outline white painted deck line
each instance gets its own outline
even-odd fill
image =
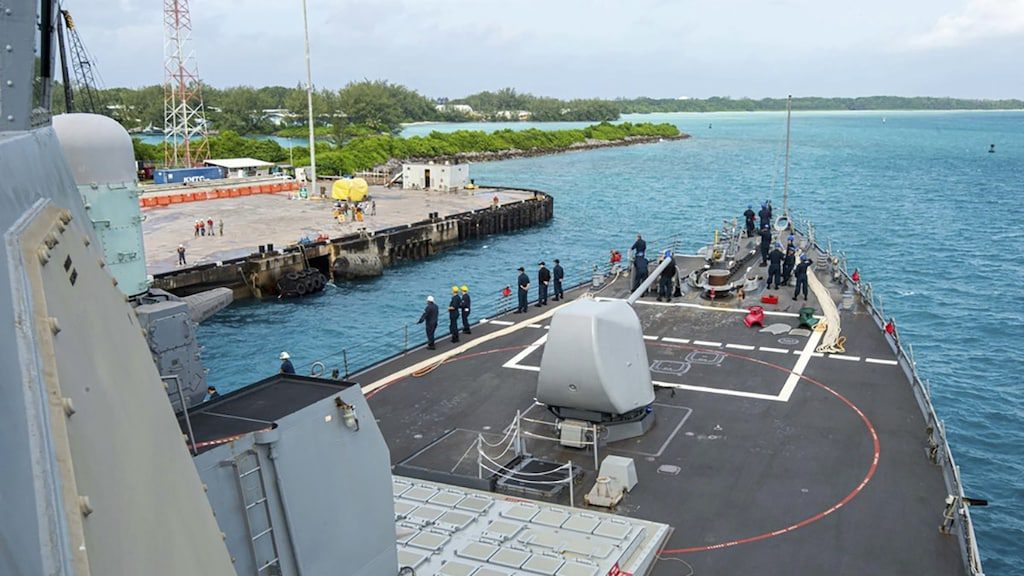
[[[687,344],[691,343],[689,339],[676,338],[670,337],[663,337],[662,340],[664,342],[672,343]]]
[[[759,349],[761,351],[778,353],[785,354],[789,354],[790,350],[778,348],[761,346]]]
[[[504,326],[510,326],[514,325],[514,322],[502,320],[489,320],[488,322],[492,324]]]
[[[543,325],[539,324],[529,324],[528,326],[531,328],[540,329],[544,327]]]
[[[685,307],[711,311],[722,312],[742,313],[745,314],[750,311],[746,308],[718,307],[682,302],[674,302],[670,303],[644,300],[638,300],[634,303],[653,306],[676,307]],[[796,313],[765,310],[765,315],[770,316],[791,317],[796,318],[800,315]],[[599,297],[595,297],[594,301],[611,301],[626,300],[621,298]],[[821,319],[824,316],[816,315],[813,317]]]
[[[724,346],[727,348],[741,350],[752,351],[756,349],[756,347],[752,345],[745,345],[728,343]]]
[[[779,396],[782,401],[788,401],[801,378],[803,372],[814,353],[814,351],[824,334],[824,331],[813,331],[801,353],[794,367],[786,381]]]
[[[858,356],[851,356],[840,354],[829,354],[827,358],[832,358],[850,361],[858,362],[861,358]]]
[[[647,335],[643,335],[643,339],[653,341],[658,340],[659,337],[657,336]]]
[[[502,366],[502,367],[532,371],[539,371],[539,366],[530,366],[520,365],[519,363],[535,351],[546,342],[548,335],[545,334],[514,356]]]
[[[694,340],[694,344],[699,346],[714,347],[721,347],[723,343],[712,341]]]
[[[868,358],[864,358],[865,362],[878,364],[889,365],[896,365],[899,363],[895,360],[882,359]]]
[[[788,401],[788,397],[785,399],[775,395],[733,390],[673,383],[660,381],[651,381],[656,386],[696,391],[731,396],[750,398],[762,400],[777,401]]]

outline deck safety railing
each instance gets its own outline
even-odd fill
[[[918,372],[912,345],[902,342],[894,319],[885,314],[881,296],[874,293],[872,285],[868,282],[856,282],[848,271],[846,255],[840,252],[833,252],[831,239],[826,239],[824,248],[814,237],[815,231],[813,224],[808,220],[804,220],[803,227],[818,252],[825,255],[829,262],[830,270],[837,272],[842,286],[847,287],[860,295],[863,304],[885,337],[910,382],[921,410],[926,419],[929,448],[929,457],[933,464],[941,467],[949,496],[945,504],[944,520],[939,528],[944,533],[952,533],[957,518],[961,520],[959,535],[967,569],[974,576],[984,576],[970,510],[969,500],[965,495],[959,468],[955,463],[946,435],[944,422],[939,419],[932,403],[929,381],[921,378]],[[885,327],[891,323],[892,329],[890,333]]]
[[[492,443],[485,440],[482,434],[478,434],[476,442],[478,477],[482,479],[485,471],[497,476],[509,478],[520,484],[541,487],[565,484],[569,492],[570,507],[575,507],[574,498],[574,466],[571,460],[564,464],[543,472],[529,472],[511,469],[499,462],[510,454],[523,457],[526,453],[523,437],[526,436],[551,439],[522,430],[522,413],[517,411],[516,417],[506,429],[503,437],[496,442]],[[500,448],[501,452],[496,455],[488,454],[488,449]],[[560,472],[566,472],[566,479],[552,479]],[[526,419],[526,421],[552,425],[554,423]],[[595,463],[596,461],[596,432],[595,435]]]

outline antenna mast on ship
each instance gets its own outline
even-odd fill
[[[315,148],[315,136],[313,118],[313,111],[312,100],[313,88],[311,70],[307,1],[302,0],[305,36],[305,56],[307,72],[307,106],[309,134],[309,141],[311,172],[310,180],[311,184],[307,197],[312,197],[316,192],[316,171]]]
[[[788,225],[789,221],[788,202],[788,181],[790,150],[790,127],[791,115],[792,95],[787,96],[786,137],[784,176],[783,205],[783,217]]]

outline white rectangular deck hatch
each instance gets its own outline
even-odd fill
[[[462,530],[476,518],[468,514],[452,511],[447,511],[436,520],[437,524],[442,527],[448,528],[454,531]]]
[[[595,535],[603,536],[617,540],[622,540],[628,535],[631,529],[631,525],[615,521],[603,521],[594,532]]]
[[[503,511],[500,514],[504,517],[524,522],[528,522],[536,516],[540,510],[540,507],[530,504],[519,504],[511,508]]]
[[[426,558],[427,554],[409,550],[402,548],[398,548],[398,560],[399,566],[406,566],[414,568],[418,567]]]
[[[501,548],[491,557],[490,562],[504,566],[515,568],[521,567],[529,558],[530,554],[522,551],[505,548]]]
[[[442,566],[437,573],[438,576],[471,576],[478,567],[471,565],[456,561],[449,561]]]
[[[449,537],[431,532],[421,532],[408,541],[408,545],[433,551],[439,550],[449,539]]]
[[[485,511],[492,505],[492,499],[479,496],[469,496],[456,505],[457,509],[472,511],[477,513],[481,513]]]
[[[422,486],[417,486],[402,494],[402,497],[408,499],[423,502],[425,502],[437,494],[438,490],[430,487]]]
[[[531,555],[529,560],[523,564],[522,569],[546,576],[554,576],[556,572],[562,565],[564,561],[560,559],[548,556],[540,555]]]
[[[552,527],[561,527],[564,522],[569,518],[569,514],[561,510],[548,508],[541,511],[532,521],[534,523]]]
[[[463,557],[485,562],[498,550],[499,547],[479,542],[472,542],[457,552],[458,555]]]
[[[597,568],[594,566],[587,565],[574,562],[569,562],[562,566],[555,575],[558,576],[596,576],[597,572]]]
[[[579,514],[575,514],[561,526],[566,529],[589,534],[593,532],[596,527],[600,524],[600,520],[592,516]]]
[[[437,494],[428,500],[429,503],[449,507],[453,507],[467,496],[461,492],[446,490]]]

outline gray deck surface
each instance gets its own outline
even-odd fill
[[[656,424],[646,436],[609,445],[599,453],[632,457],[640,482],[613,513],[670,524],[675,529],[653,574],[688,574],[684,561],[698,574],[965,574],[957,538],[938,533],[946,493],[940,469],[927,461],[925,423],[910,385],[881,330],[862,308],[841,314],[847,345],[843,357],[811,355],[801,378],[785,386],[808,340],[807,336],[775,335],[744,327],[741,312],[706,309],[708,303],[692,295],[662,306],[649,296],[635,306],[645,330],[653,380],[681,388],[658,388],[655,405]],[[547,333],[542,322],[478,346],[421,377],[406,377],[372,393],[369,400],[396,463],[416,454],[416,463],[447,472],[475,474],[475,433],[500,434],[520,409],[536,420],[554,419],[533,401],[542,347],[518,361],[518,368],[503,365]],[[576,489],[577,507],[595,479],[592,453],[532,439],[527,447],[534,455],[583,467],[586,477]],[[422,348],[351,378],[366,385],[428,357]],[[781,290],[779,304],[765,309],[793,313],[806,304],[791,301],[791,291]],[[599,293],[600,297],[625,297],[629,282],[621,279]],[[502,316],[501,320],[527,323],[544,309],[530,308],[530,314]],[[474,327],[472,339],[508,326],[485,323]],[[767,323],[797,324],[794,316],[770,316]],[[715,303],[715,307],[738,309],[736,299]],[[663,464],[680,467],[677,474],[658,472]],[[422,451],[453,428],[460,431]],[[449,349],[439,339],[438,354]],[[566,293],[571,300],[583,291]]]

